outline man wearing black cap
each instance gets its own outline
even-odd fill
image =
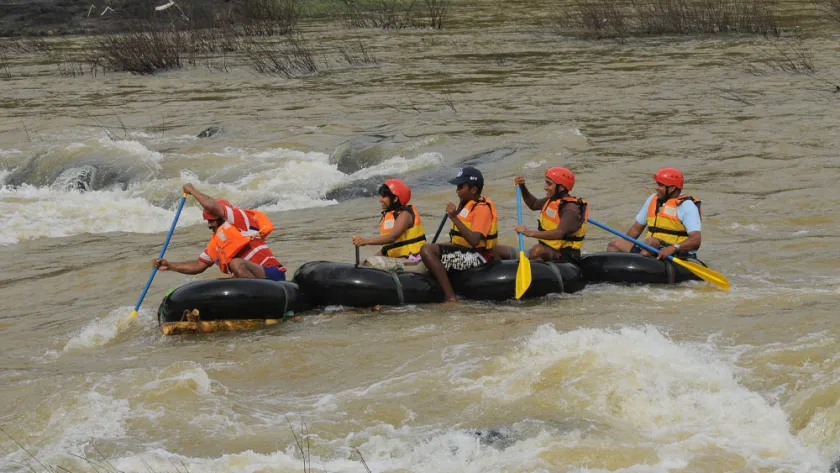
[[[459,170],[456,177],[448,182],[457,186],[456,192],[460,201],[459,205],[450,202],[446,203],[446,212],[453,224],[450,234],[450,243],[424,245],[420,251],[421,258],[428,269],[436,278],[442,289],[447,302],[457,300],[447,273],[450,269],[460,271],[483,265],[493,259],[493,249],[497,243],[497,212],[491,200],[481,196],[484,183],[483,176],[480,171],[472,167],[466,167]]]

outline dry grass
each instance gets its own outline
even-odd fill
[[[257,72],[293,78],[316,75],[319,71],[312,49],[300,33],[287,36],[281,41],[268,41],[250,38],[243,42],[244,53],[249,59]]]
[[[342,25],[347,28],[364,28],[403,29],[411,27],[426,26],[425,21],[420,19],[421,14],[420,9],[416,0],[343,0],[340,18]],[[448,12],[448,0],[424,0],[428,15],[429,25],[434,28],[442,28],[445,19]]]
[[[94,54],[91,62],[96,66],[111,71],[145,75],[155,74],[156,72],[182,68],[188,42],[186,33],[173,27],[168,28],[150,24],[144,28],[138,28],[125,34],[109,34],[93,38],[92,43]]]
[[[5,50],[0,49],[0,77],[5,78],[11,78],[12,76],[9,66],[8,61],[8,57]]]
[[[46,54],[52,51],[53,48],[52,43],[43,38],[30,37],[26,38],[16,38],[0,39],[0,51],[22,54]]]
[[[442,29],[449,12],[450,5],[449,0],[424,0],[429,26],[433,29]]]
[[[301,16],[301,7],[296,0],[245,0],[236,4],[234,11],[236,21],[241,24],[243,36],[268,36],[287,35],[293,33],[296,29]]]
[[[351,66],[372,65],[377,65],[377,58],[367,49],[361,39],[357,39],[357,42],[338,46],[338,51],[345,61]]]
[[[780,33],[777,14],[775,13],[773,0],[582,0],[576,4],[563,6],[555,13],[555,23],[562,29],[576,30],[586,36],[600,38],[614,38],[622,40],[630,36],[659,35],[681,35],[735,33],[778,37]]]
[[[830,19],[836,22],[840,22],[840,0],[811,0],[812,5],[819,11],[823,13]]]
[[[813,54],[800,38],[780,39],[771,42],[769,46],[759,48],[757,58],[745,63],[745,70],[754,75],[766,75],[771,72],[784,72],[794,74],[815,75],[816,71]]]

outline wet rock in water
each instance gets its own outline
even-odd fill
[[[354,181],[340,187],[333,188],[325,194],[325,198],[331,200],[336,200],[341,202],[357,198],[370,197],[377,195],[378,188],[383,184],[384,180],[393,176],[373,176],[373,177],[358,181]]]
[[[89,160],[65,165],[50,159],[44,154],[31,158],[25,165],[14,170],[6,180],[6,185],[18,187],[26,184],[38,187],[49,187],[56,190],[85,192],[99,190],[125,190],[129,183],[137,180],[151,178],[154,172],[147,167],[137,163],[129,163],[116,161],[112,163],[93,162]]]
[[[829,473],[840,473],[840,457],[837,457],[832,464],[829,469]]]
[[[332,189],[325,194],[325,198],[341,202],[357,198],[371,197],[376,195],[379,188],[386,179],[393,178],[402,179],[416,192],[425,188],[438,188],[442,186],[448,186],[448,180],[452,179],[456,172],[457,168],[465,166],[475,166],[479,168],[483,165],[500,161],[527,147],[523,145],[515,145],[479,153],[466,158],[457,164],[450,167],[439,167],[423,169],[411,172],[405,175],[391,173],[387,175],[378,175],[361,180],[353,181]]]
[[[201,132],[197,135],[198,138],[202,138],[211,137],[221,132],[222,131],[222,127],[216,126],[211,126]]]
[[[329,163],[337,165],[337,169],[346,174],[351,174],[358,171],[378,164],[401,153],[410,139],[400,133],[389,135],[363,135],[339,144],[330,156]]]
[[[473,429],[468,431],[476,436],[481,444],[499,449],[504,449],[514,444],[515,440],[507,429]]]
[[[482,168],[483,165],[500,161],[527,147],[523,145],[521,146],[509,146],[479,153],[475,155],[468,157],[452,167],[439,167],[431,170],[427,173],[417,178],[416,183],[422,186],[433,186],[448,185],[447,182],[454,177],[458,168],[472,166],[486,172],[486,168]],[[486,173],[484,180],[488,180]]]

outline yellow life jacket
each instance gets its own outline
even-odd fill
[[[409,205],[397,211],[388,211],[383,214],[380,224],[380,235],[389,235],[392,231],[400,211],[407,211],[412,217],[412,223],[394,242],[383,246],[381,252],[383,256],[397,258],[405,258],[411,255],[417,255],[422,247],[426,242],[425,232],[418,212],[414,205]]]
[[[577,231],[572,234],[564,235],[563,239],[551,240],[539,239],[540,242],[556,250],[563,248],[569,248],[580,250],[582,247],[586,231],[588,215],[588,205],[586,201],[582,199],[569,196],[547,201],[542,208],[539,219],[538,228],[541,231],[548,231],[556,229],[559,225],[560,221],[560,214],[563,206],[574,203],[580,206],[582,221],[582,225]]]
[[[647,237],[653,237],[672,245],[679,243],[688,239],[688,233],[683,223],[679,220],[677,207],[684,201],[690,200],[696,204],[702,220],[701,201],[697,200],[691,196],[683,195],[668,200],[657,210],[657,206],[659,199],[655,197],[651,199],[647,214]]]
[[[465,204],[459,213],[458,218],[468,229],[472,230],[475,214],[473,211],[478,205],[485,205],[489,207],[492,217],[490,229],[486,238],[482,239],[476,247],[471,246],[469,242],[458,232],[457,228],[454,224],[449,233],[451,243],[467,248],[491,250],[497,245],[498,239],[498,230],[497,213],[493,203],[489,198],[481,197]]]

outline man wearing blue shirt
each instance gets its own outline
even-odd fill
[[[656,193],[649,197],[640,210],[633,225],[626,234],[637,240],[647,226],[648,231],[644,243],[660,250],[658,259],[664,259],[672,255],[682,258],[690,257],[694,258],[701,244],[701,202],[682,193],[684,182],[683,174],[676,168],[663,168],[655,173]],[[649,252],[626,240],[620,238],[611,240],[606,251],[619,251],[637,253],[650,256]]]

